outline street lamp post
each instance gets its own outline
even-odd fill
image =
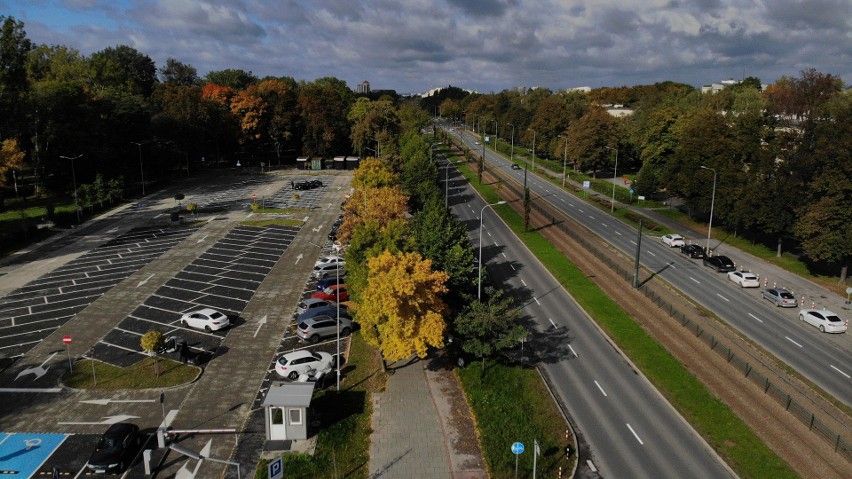
[[[448,208],[448,174],[449,170],[452,165],[458,164],[461,162],[448,162],[448,164],[440,168],[445,169],[445,208]]]
[[[74,157],[64,156],[60,156],[61,159],[66,159],[71,160],[72,166],[72,182],[74,190],[74,195],[75,211],[77,219],[77,224],[80,225],[80,216],[77,191],[75,167],[74,160],[81,158],[84,154],[80,154]]]
[[[480,217],[479,240],[478,267],[478,292],[477,299],[481,302],[481,279],[482,265],[482,246],[483,224],[484,209],[498,205],[505,204],[506,202],[505,200],[501,200],[495,203],[487,204],[481,209]]]
[[[534,133],[532,149],[532,168],[533,172],[535,168],[535,147],[536,135],[536,131],[532,129],[529,129]]]
[[[494,151],[496,152],[499,150],[497,149],[498,143],[497,145],[498,139],[498,120],[495,120],[495,130],[494,143],[493,148],[494,146]]]
[[[515,125],[514,125],[510,123],[508,125],[512,126],[511,143],[510,158],[510,162],[514,163],[513,162],[514,139],[514,133]]]
[[[142,194],[143,198],[146,195],[145,190],[144,171],[142,157],[142,153],[141,146],[149,142],[150,141],[138,142],[133,142],[129,142],[138,146],[139,152],[140,171],[142,188]]]
[[[710,216],[708,225],[707,248],[706,254],[709,255],[710,253],[711,230],[712,228],[713,212],[715,200],[715,192],[716,186],[717,172],[714,168],[710,168],[703,165],[699,167],[702,169],[709,170],[713,172],[713,183],[711,199],[711,203]]]
[[[613,180],[612,192],[611,207],[611,213],[614,213],[615,190],[617,178],[617,173],[618,153],[618,149],[606,146],[604,147],[608,149],[614,150],[616,154],[615,159],[614,173]]]
[[[567,136],[561,135],[559,135],[560,138],[564,138],[565,139],[565,143],[563,159],[563,168],[562,185],[563,189],[565,187],[567,170],[566,171],[567,159],[567,148],[568,140]]]

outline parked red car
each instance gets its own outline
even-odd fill
[[[312,294],[311,298],[315,298],[339,302],[343,302],[348,300],[348,292],[345,284],[340,285],[332,285],[326,288],[322,291],[318,291]]]

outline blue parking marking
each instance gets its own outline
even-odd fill
[[[14,433],[4,434],[0,442],[0,476],[4,479],[27,479],[37,472],[42,465],[68,436],[64,434],[47,434]]]

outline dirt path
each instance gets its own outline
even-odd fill
[[[543,208],[545,212],[532,211],[530,220],[531,228],[535,228],[562,252],[627,311],[661,344],[687,367],[716,396],[733,410],[772,449],[803,477],[838,478],[849,477],[850,463],[834,451],[832,446],[809,430],[807,426],[792,416],[776,401],[767,395],[720,355],[714,352],[688,328],[684,327],[657,306],[643,294],[630,286],[622,277],[553,224],[553,221],[570,223],[572,228],[591,241],[596,237],[566,216],[534,197],[533,201]],[[736,347],[745,348],[768,364],[772,364],[775,372],[784,371],[782,365],[731,330],[723,323],[706,317],[700,309],[659,280],[654,280],[653,286],[656,292],[696,324],[712,322],[712,329],[728,330],[724,341],[737,343]],[[813,400],[843,422],[835,425],[835,431],[852,431],[850,418],[819,397],[809,386],[788,375],[784,379],[806,393],[808,397],[793,397],[803,405]],[[519,188],[507,187],[508,178],[502,178],[501,199],[508,201],[519,214],[523,214]],[[632,264],[618,252],[605,250],[612,260],[619,262],[626,271]],[[489,169],[483,175],[483,183],[493,183],[497,181]],[[647,278],[651,273],[643,270],[642,277]],[[775,377],[773,373],[766,371],[766,377]],[[468,163],[474,169],[476,163]]]

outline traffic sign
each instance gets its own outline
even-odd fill
[[[283,460],[281,456],[268,463],[268,475],[269,479],[282,479],[283,475]]]
[[[512,453],[516,455],[521,455],[524,451],[524,446],[521,442],[516,442],[512,444],[511,449]]]
[[[72,338],[70,335],[67,335],[63,336],[63,343],[67,345],[71,344],[72,342]]]
[[[590,182],[589,180],[585,180],[584,182],[583,180],[582,186],[585,190],[586,189],[590,188]]]

